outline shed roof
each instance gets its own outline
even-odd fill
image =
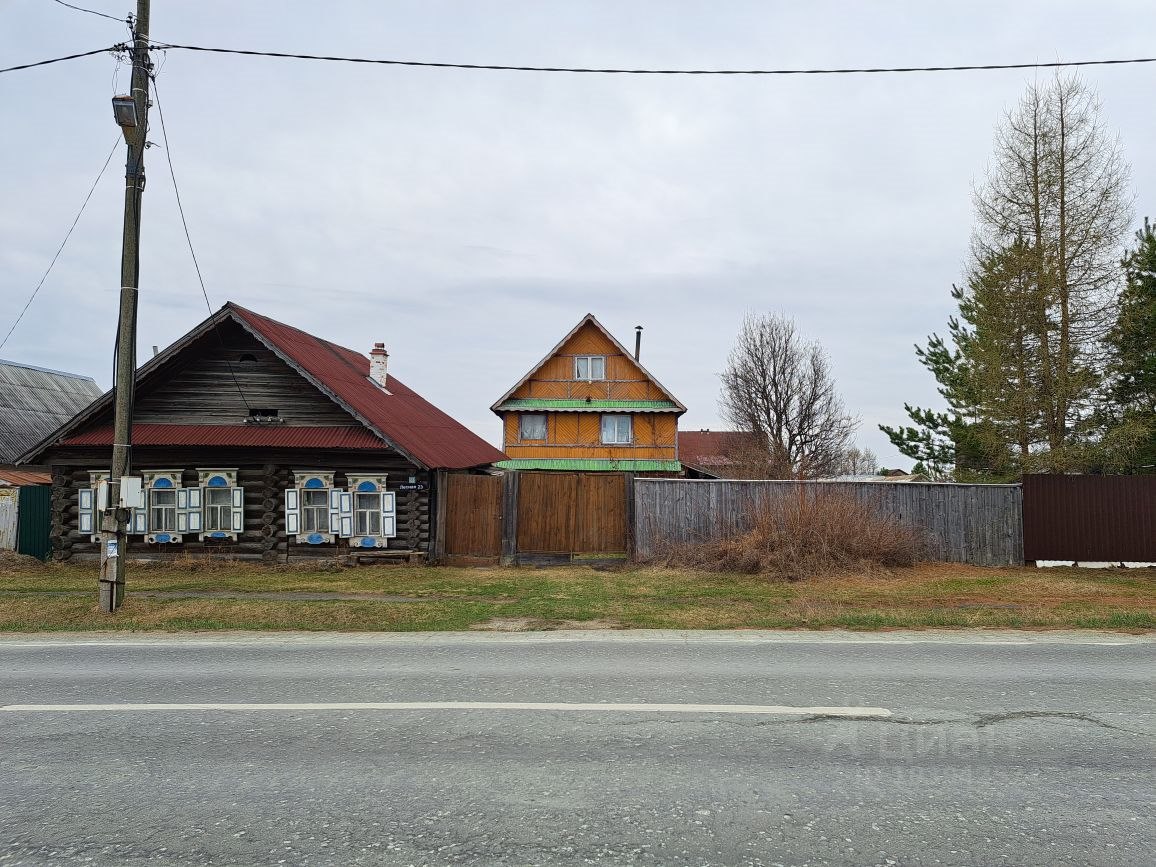
[[[712,431],[708,430],[690,431],[679,430],[677,436],[679,460],[685,465],[711,474],[725,474],[725,469],[737,463],[758,448],[760,439],[758,434],[740,431]]]
[[[26,451],[66,423],[102,394],[101,390],[92,378],[13,362],[0,360],[0,463],[13,463]]]
[[[142,366],[138,374],[138,384],[157,374],[168,360],[225,319],[235,321],[303,377],[362,424],[361,436],[354,436],[355,428],[282,428],[264,428],[246,425],[228,426],[228,434],[211,425],[133,425],[146,440],[138,444],[298,446],[293,437],[310,437],[310,448],[393,448],[420,466],[431,469],[461,469],[486,465],[506,459],[504,454],[408,388],[391,373],[385,390],[370,378],[368,357],[230,302]],[[23,457],[29,461],[55,442],[68,445],[111,443],[110,435],[96,427],[74,437],[70,434],[111,404],[111,392],[106,394],[85,413]],[[100,443],[89,443],[83,438],[97,437]]]

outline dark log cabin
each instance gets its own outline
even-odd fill
[[[279,562],[305,557],[337,558],[354,554],[423,557],[431,550],[439,471],[479,471],[506,456],[389,375],[385,347],[378,343],[368,357],[230,303],[139,369],[133,417],[133,474],[141,479],[145,503],[133,511],[128,557],[214,556]],[[103,495],[111,458],[113,396],[108,392],[21,459],[49,466],[52,478],[52,537],[55,559],[97,559],[100,554]]]

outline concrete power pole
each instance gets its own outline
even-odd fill
[[[131,471],[131,434],[136,362],[136,330],[139,271],[139,245],[142,195],[145,185],[144,160],[148,127],[150,58],[149,50],[150,0],[137,0],[132,52],[131,100],[114,99],[114,110],[127,142],[125,206],[122,247],[121,284],[116,352],[114,431],[111,470],[107,493],[107,505],[100,528],[102,540],[100,577],[100,606],[105,612],[114,613],[123,602],[127,540],[131,510],[122,504],[121,481]],[[108,533],[116,533],[113,539],[108,539]]]

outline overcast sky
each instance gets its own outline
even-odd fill
[[[635,324],[644,324],[643,362],[689,408],[682,429],[718,428],[717,380],[741,319],[749,310],[785,313],[828,350],[844,402],[863,419],[858,439],[889,465],[908,466],[875,426],[904,421],[903,401],[938,406],[934,381],[915,360],[912,344],[946,325],[972,226],[971,191],[989,163],[993,127],[1036,73],[1025,71],[777,78],[596,76],[379,67],[171,52],[158,58],[158,87],[187,216],[214,310],[228,299],[362,352],[383,340],[391,351],[391,372],[487,439],[500,442],[499,424],[487,408],[588,311],[629,345]],[[152,36],[157,40],[222,47],[474,63],[635,67],[789,67],[941,65],[1136,57],[1156,55],[1156,3],[1146,0],[1047,2],[691,2],[624,0],[232,2],[153,0]],[[109,98],[128,89],[128,70],[106,54],[0,77],[0,337],[7,330],[47,265],[116,139]],[[58,264],[0,357],[85,374],[108,387],[118,294],[124,153],[120,147]],[[148,151],[142,242],[139,335],[142,360],[207,316],[181,229],[163,152]],[[1156,64],[1084,69],[1132,168],[1137,217],[1155,213]],[[0,0],[0,67],[102,47],[125,38],[124,26],[43,0]],[[76,0],[120,17],[136,6],[128,0]],[[163,141],[154,107],[150,140]]]

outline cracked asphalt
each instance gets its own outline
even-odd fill
[[[568,633],[497,635],[395,635],[13,636],[0,639],[0,864],[751,864],[1152,865],[1156,848],[1156,643],[1151,636],[1007,633]],[[888,708],[888,718],[534,710],[123,710],[117,704],[398,702],[590,702]],[[79,712],[4,710],[4,706],[98,704],[105,709]]]

